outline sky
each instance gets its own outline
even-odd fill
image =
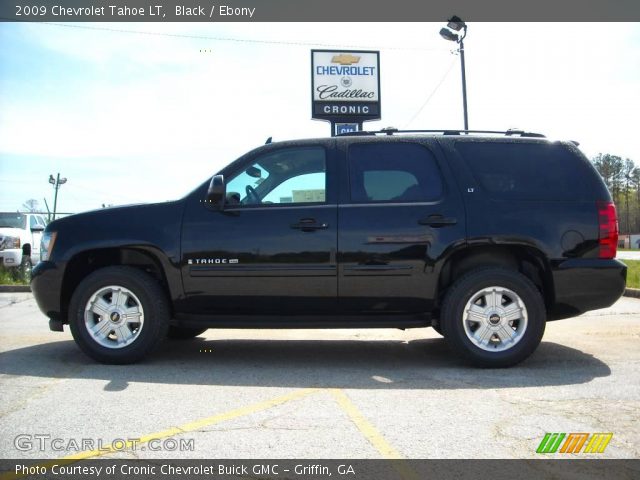
[[[437,34],[444,23],[68,23],[64,24],[0,23],[0,211],[15,211],[33,197],[44,210],[44,199],[53,208],[53,187],[47,182],[51,173],[69,179],[59,190],[58,212],[78,212],[110,205],[163,201],[182,197],[236,158],[273,137],[274,141],[330,135],[329,123],[311,119],[310,49],[320,48],[380,50],[382,120],[365,123],[365,128],[455,129],[463,127],[460,63],[455,44],[444,40]],[[637,130],[640,107],[640,23],[479,23],[469,22],[465,44],[469,121],[470,129],[506,130],[513,127],[546,134],[549,138],[577,140],[586,156],[609,153],[632,159],[640,166],[640,135]]]

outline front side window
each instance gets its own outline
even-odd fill
[[[303,147],[279,150],[260,156],[244,169],[234,175],[227,183],[227,203],[231,205],[259,205],[313,203],[324,203],[326,199],[326,157],[325,150],[321,147]]]
[[[351,193],[351,200],[357,203],[380,202],[424,202],[436,200],[442,195],[443,188],[441,176],[435,159],[429,150],[419,144],[405,143],[373,143],[352,145],[349,150],[349,162]]]

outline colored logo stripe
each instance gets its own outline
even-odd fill
[[[546,433],[537,450],[535,451],[538,453],[556,453],[557,449],[564,438],[566,434],[564,433]]]
[[[567,438],[565,442],[560,450],[560,453],[579,453],[581,450],[584,444],[589,437],[589,433],[570,433]]]
[[[603,453],[605,449],[610,441],[614,433],[594,433],[592,436],[583,453]]]
[[[560,449],[559,453],[575,454],[580,453],[603,453],[613,436],[613,433],[594,433],[590,435],[589,433],[571,433],[567,434],[558,432],[559,433],[546,433],[535,452],[545,454],[558,452],[561,443],[566,438]],[[587,444],[583,451],[581,451],[586,442]]]

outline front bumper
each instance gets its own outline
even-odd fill
[[[555,262],[552,266],[552,271],[555,302],[550,306],[548,314],[549,320],[571,317],[592,310],[609,307],[619,299],[625,292],[627,268],[625,264],[617,260],[591,259],[571,259]]]
[[[31,276],[31,289],[38,306],[43,313],[53,321],[63,322],[63,312],[61,312],[61,293],[63,274],[63,269],[59,266],[51,262],[44,261],[39,263],[33,268]]]
[[[0,263],[6,267],[11,268],[20,266],[22,259],[22,249],[7,249],[0,251]]]

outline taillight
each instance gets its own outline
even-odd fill
[[[619,234],[616,208],[613,202],[602,201],[597,203],[599,222],[599,258],[606,259],[611,259],[616,257],[618,241],[618,234]]]

